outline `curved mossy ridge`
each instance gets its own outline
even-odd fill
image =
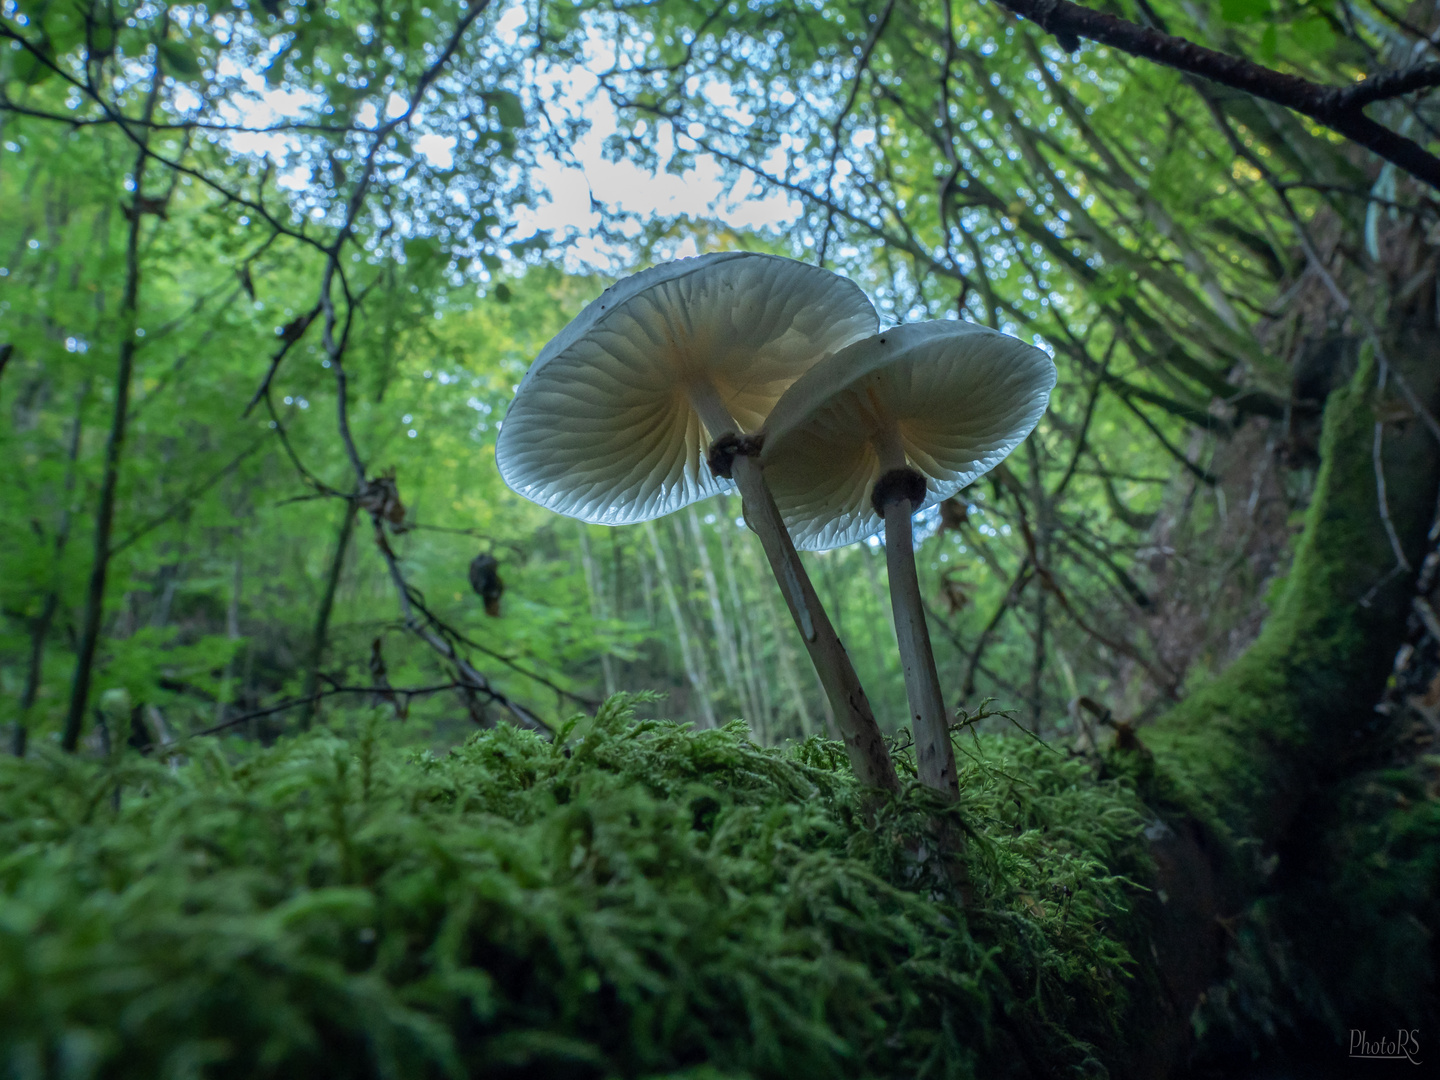
[[[1395,571],[1396,558],[1378,508],[1374,453],[1376,417],[1385,415],[1372,356],[1363,351],[1353,378],[1326,403],[1319,472],[1289,573],[1272,588],[1275,606],[1260,635],[1243,656],[1142,732],[1144,753],[1112,753],[1111,773],[1131,777],[1148,805],[1162,809],[1176,830],[1157,829],[1155,895],[1171,902],[1152,909],[1156,955],[1174,1008],[1151,1022],[1171,1033],[1156,1061],[1173,1061],[1189,1044],[1175,1032],[1202,1031],[1201,1054],[1244,1061],[1259,1053],[1290,1052],[1333,1063],[1351,1026],[1382,1030],[1412,1020],[1428,1031],[1437,1014],[1435,932],[1440,926],[1440,805],[1429,758],[1405,770],[1375,770],[1393,750],[1393,722],[1375,711],[1406,625],[1414,575]],[[1415,419],[1385,424],[1383,450],[1389,517],[1412,566],[1420,563],[1440,475],[1440,456],[1428,431]],[[1440,395],[1440,341],[1429,331],[1399,336],[1390,346],[1390,359],[1432,407]]]
[[[965,800],[947,812],[916,786],[865,824],[840,745],[816,740],[779,752],[755,747],[740,724],[705,732],[634,718],[630,703],[619,698],[551,743],[504,726],[442,757],[384,745],[374,723],[348,741],[322,731],[237,760],[203,741],[177,771],[132,759],[101,766],[50,753],[0,764],[0,1072],[27,1075],[147,1077],[198,1071],[215,1076],[653,1076],[688,1070],[686,1076],[1098,1076],[1118,1043],[1132,965],[1122,937],[1134,880],[1146,877],[1139,807],[1128,787],[1094,781],[1087,766],[1027,741],[997,738],[962,744]],[[947,878],[924,844],[937,812],[960,813],[983,841],[969,845],[978,900],[966,914],[949,903]]]
[[[1182,807],[1234,849],[1270,844],[1283,835],[1301,804],[1319,785],[1344,773],[1344,761],[1366,745],[1382,724],[1372,712],[1402,635],[1412,576],[1394,573],[1395,556],[1380,519],[1372,453],[1376,403],[1374,359],[1367,350],[1348,386],[1333,393],[1326,406],[1320,468],[1289,573],[1273,590],[1277,601],[1258,638],[1224,673],[1198,688],[1144,735],[1156,763],[1146,796]],[[1390,485],[1387,505],[1400,539],[1416,563],[1434,510],[1435,455],[1427,433],[1416,422],[1406,433],[1386,435],[1386,470],[1407,483]],[[1243,858],[1233,868],[1247,878],[1251,860]]]

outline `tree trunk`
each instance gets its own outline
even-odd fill
[[[710,728],[718,727],[710,699],[710,691],[703,667],[703,654],[697,656],[672,580],[659,537],[653,522],[646,522],[645,526],[655,559],[662,593],[674,625],[686,675],[694,693],[703,725]]]
[[[772,631],[779,670],[783,680],[792,697],[802,739],[816,733],[816,726],[803,689],[796,660],[789,647],[789,639],[780,609],[775,602],[775,596],[778,586],[760,569],[756,578],[767,620]]]
[[[12,751],[17,758],[25,755],[28,741],[29,715],[37,699],[43,675],[44,650],[59,604],[59,586],[60,563],[69,539],[72,520],[71,505],[75,482],[85,406],[92,381],[86,377],[78,394],[67,445],[67,465],[63,488],[63,504],[54,540],[54,562],[51,581],[39,615],[31,625],[31,650],[12,741]]]
[[[719,658],[726,679],[747,721],[754,731],[759,722],[758,710],[750,697],[742,672],[736,634],[725,614],[716,575],[699,517],[692,504],[687,510],[687,517],[706,589]]]
[[[1440,447],[1418,419],[1387,424],[1381,461],[1390,481],[1385,507],[1379,502],[1374,454],[1378,364],[1367,354],[1348,387],[1333,394],[1326,408],[1321,467],[1289,575],[1262,633],[1241,658],[1140,734],[1145,743],[1115,757],[1121,768],[1131,767],[1161,820],[1146,831],[1157,870],[1144,911],[1163,994],[1146,996],[1136,1022],[1153,1032],[1136,1059],[1136,1075],[1162,1076],[1175,1067],[1191,1040],[1191,1009],[1222,973],[1227,950],[1240,947],[1227,931],[1259,899],[1280,887],[1268,883],[1277,868],[1296,862],[1310,807],[1359,769],[1389,737],[1375,709],[1403,636],[1415,575],[1398,569],[1384,513],[1410,566],[1421,565],[1440,478]],[[1432,332],[1410,334],[1391,343],[1391,358],[1433,412],[1440,382],[1440,342]],[[1335,943],[1352,952],[1364,943]]]
[[[347,498],[344,504],[343,514],[320,603],[312,636],[311,649],[306,668],[302,692],[304,701],[298,722],[301,730],[309,730],[316,714],[320,671],[328,641],[328,632],[333,606],[356,516],[356,504]]]
[[[120,466],[124,448],[135,354],[138,346],[137,312],[139,289],[139,241],[144,216],[137,208],[131,213],[126,252],[126,275],[119,315],[120,335],[113,416],[105,450],[104,469],[96,518],[92,568],[87,590],[71,694],[62,739],[62,748],[73,753],[78,746],[88,701],[101,628]],[[148,158],[149,121],[153,116],[162,80],[161,57],[157,46],[154,58],[151,85],[144,111],[145,124],[139,126],[139,147],[131,175],[135,202],[142,196]]]
[[[771,744],[775,742],[772,707],[765,690],[768,683],[761,654],[757,644],[758,626],[754,617],[754,607],[742,599],[731,537],[732,515],[725,495],[720,495],[717,502],[720,516],[720,525],[717,530],[720,541],[726,581],[733,617],[738,629],[742,672],[756,715],[751,718],[752,729],[758,727],[762,743]]]
[[[243,582],[243,533],[237,528],[234,535],[236,547],[232,570],[231,592],[226,614],[226,637],[233,642],[238,642],[241,636],[239,621],[239,613]],[[232,697],[236,659],[233,652],[225,666],[216,703],[216,710],[213,723],[217,726],[223,724],[227,707]]]
[[[598,621],[605,618],[606,614],[601,581],[592,552],[588,534],[588,526],[583,522],[578,522],[577,527],[579,546],[589,595],[591,616]],[[611,696],[616,693],[617,687],[612,657],[607,646],[599,653],[606,696]]]
[[[884,677],[888,669],[893,651],[889,640],[882,631],[888,628],[892,639],[895,631],[894,617],[890,604],[889,592],[885,583],[881,581],[878,571],[878,565],[884,558],[883,552],[879,556],[867,543],[860,546],[860,555],[870,586],[870,594],[883,613],[870,624],[870,643],[874,650],[877,675]]]
[[[1043,680],[1047,664],[1048,592],[1042,588],[1035,592],[1035,634],[1029,688],[1031,730],[1038,735],[1044,713]],[[1051,565],[1050,542],[1049,507],[1044,488],[1036,440],[1030,439],[1026,441],[1032,481],[1031,497],[1036,517],[1035,539],[1036,557],[1040,565],[1047,567]]]

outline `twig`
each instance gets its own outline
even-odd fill
[[[139,527],[109,548],[111,558],[169,520],[182,508],[226,476],[263,445],[267,436],[261,435],[220,470],[190,488],[159,515],[144,525]]]
[[[1440,620],[1431,606],[1423,597],[1413,597],[1412,604],[1413,609],[1419,617],[1433,641],[1440,643]]]
[[[1411,573],[1413,569],[1406,556],[1389,511],[1382,452],[1383,448],[1383,420],[1377,419],[1374,424],[1374,432],[1372,448],[1372,462],[1377,491],[1377,502],[1379,513],[1396,560],[1396,565],[1402,572]],[[1383,392],[1386,381],[1386,371],[1383,367],[1378,374],[1377,391]]]
[[[1174,446],[1142,410],[1125,394],[1116,390],[1116,395],[1155,437],[1168,452],[1199,480],[1212,487],[1218,483],[1218,477],[1191,461],[1178,447]]]
[[[966,673],[962,682],[962,698],[967,700],[975,693],[975,674],[988,643],[1006,613],[1016,602],[1034,575],[1033,563],[1027,555],[1022,561],[1020,567],[996,610],[982,631],[967,659]]]
[[[281,330],[281,342],[276,351],[272,354],[268,368],[258,387],[241,413],[242,418],[248,416],[258,402],[267,396],[274,378],[280,365],[293,346],[301,339],[311,323],[319,313],[321,305],[318,303],[307,312],[295,318]]]
[[[1178,698],[1178,683],[1174,675],[1168,672],[1162,672],[1128,643],[1110,637],[1088,623],[1074,608],[1052,573],[1041,561],[1037,552],[1036,542],[1022,502],[1016,498],[1019,515],[1019,524],[1031,562],[1044,590],[1055,596],[1056,600],[1082,630],[1115,652],[1129,657],[1142,667],[1155,683],[1171,698]]]
[[[366,469],[350,428],[348,412],[348,376],[343,363],[356,306],[340,265],[340,251],[349,238],[374,177],[379,149],[394,131],[412,117],[428,89],[458,49],[465,32],[489,5],[489,0],[473,0],[440,54],[421,76],[405,110],[377,129],[355,189],[347,203],[345,222],[327,252],[327,260],[319,295],[319,305],[325,316],[322,344],[335,372],[337,400],[337,426],[348,458],[356,475],[357,491],[364,491],[368,484]],[[465,680],[463,689],[481,692],[506,709],[522,726],[548,733],[550,729],[532,713],[493,688],[488,679],[461,656],[448,634],[453,632],[423,607],[423,618],[416,616],[417,606],[394,553],[387,542],[378,508],[370,510],[377,544],[396,589],[406,627],[455,667]],[[343,324],[337,316],[332,290],[337,279],[348,301]],[[335,332],[338,324],[342,328],[338,340]]]
[[[857,61],[856,69],[846,100],[831,126],[831,149],[824,191],[828,192],[832,186],[841,149],[840,135],[845,120],[853,108],[859,93],[861,82],[868,67],[872,53],[887,25],[895,5],[895,0],[887,0],[886,6],[878,17]],[[816,265],[824,267],[834,222],[834,213],[827,212],[826,222],[816,254]]]
[[[386,693],[410,698],[464,687],[487,692],[482,687],[466,687],[463,682],[453,681],[448,683],[432,686],[412,688],[403,688],[368,686],[361,687],[334,685],[331,689],[317,691],[313,694],[288,700],[273,706],[232,717],[221,723],[190,734],[188,738],[197,738],[216,734],[252,720],[272,715],[305,705],[312,705],[320,699],[340,694],[371,694]],[[173,750],[176,743],[167,744],[166,750]]]
[[[152,131],[185,132],[203,131],[227,134],[272,134],[294,132],[340,135],[355,134],[371,134],[375,129],[356,124],[346,125],[322,124],[303,121],[285,121],[260,127],[200,120],[173,122],[162,122],[134,117],[119,117],[109,114],[99,116],[85,117],[55,113],[22,105],[0,93],[0,110],[27,117],[65,124],[73,129],[123,124]],[[12,35],[11,40],[19,39]]]
[[[544,686],[560,696],[568,698],[592,712],[601,705],[599,701],[566,689],[543,676],[519,664],[512,658],[476,641],[443,620],[427,607],[419,590],[407,584],[411,601],[432,625],[439,629],[448,637],[495,659],[519,674]]]
[[[1415,37],[1426,43],[1431,49],[1440,50],[1440,28],[1433,32],[1428,32],[1388,8],[1378,0],[1369,0],[1370,4],[1398,26]]]
[[[1354,317],[1361,325],[1374,348],[1382,379],[1392,377],[1409,407],[1419,417],[1436,440],[1440,442],[1440,423],[1420,399],[1402,373],[1391,365],[1378,329],[1365,311],[1354,305],[1320,258],[1307,229],[1292,205],[1282,184],[1261,158],[1250,150],[1231,128],[1228,117],[1210,97],[1202,91],[1202,95],[1216,123],[1226,137],[1235,153],[1256,169],[1275,193],[1300,242],[1308,263],[1342,311]]]
[[[288,438],[288,433],[275,408],[271,395],[267,390],[263,399],[271,416],[270,429],[277,437],[294,467],[304,480],[318,493],[324,496],[350,498],[349,494],[340,491],[318,479],[300,460]]]
[[[1119,333],[1114,333],[1096,375],[1083,416],[1080,428],[1075,440],[1075,446],[1067,469],[1050,496],[1052,502],[1057,501],[1063,493],[1076,472],[1078,465],[1087,443],[1088,432],[1100,394],[1109,374],[1109,365],[1119,337]]]

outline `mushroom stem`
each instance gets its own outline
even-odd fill
[[[862,785],[898,793],[899,779],[860,680],[818,597],[790,537],[756,459],[742,454],[734,459],[733,476],[741,493],[746,523],[757,534],[835,714],[854,774]],[[712,384],[699,379],[690,386],[690,399],[712,441],[725,435],[742,433]]]
[[[893,428],[874,440],[882,471],[873,495],[876,510],[884,519],[887,568],[896,635],[910,710],[919,778],[925,786],[958,798],[958,780],[949,724],[922,603],[914,557],[912,515],[918,502],[911,499],[917,492],[923,502],[924,479],[908,467],[897,429]]]

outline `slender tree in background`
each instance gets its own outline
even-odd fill
[[[590,598],[590,609],[592,617],[598,620],[606,617],[603,593],[599,571],[593,555],[586,525],[580,522],[577,529],[582,565]],[[618,688],[615,676],[613,659],[608,652],[603,652],[600,658],[605,690],[607,696],[615,693]]]
[[[300,730],[308,730],[314,718],[321,675],[321,669],[325,656],[335,599],[343,571],[358,511],[354,503],[347,500],[343,504],[340,524],[329,560],[328,567],[316,614],[316,619],[308,656],[304,671],[304,680],[301,695],[303,700],[298,717]]]
[[[653,522],[646,522],[644,526],[655,562],[661,592],[668,610],[686,677],[689,684],[704,727],[716,727],[716,720],[711,699],[711,691],[705,665],[703,652],[699,651],[690,631],[677,591],[672,573],[658,529]]]
[[[30,653],[12,739],[12,752],[18,757],[24,757],[27,746],[30,713],[36,702],[42,680],[44,659],[47,642],[60,601],[59,583],[53,580],[56,572],[53,567],[39,614],[34,618],[30,630]],[[91,384],[87,378],[76,396],[76,404],[67,439],[65,475],[60,494],[64,501],[54,535],[53,549],[56,560],[64,555],[70,536],[72,515],[69,503],[74,489],[76,466],[81,442],[83,418]]]
[[[162,84],[162,47],[169,29],[168,18],[161,20],[151,56],[149,82],[136,137],[137,147],[127,186],[131,194],[125,252],[124,284],[118,312],[116,335],[117,366],[113,386],[113,412],[105,448],[103,474],[94,520],[94,546],[68,706],[61,741],[62,748],[72,752],[77,748],[89,699],[96,652],[100,639],[111,553],[111,540],[127,430],[135,356],[143,329],[137,324],[141,271],[139,250],[147,212],[146,180],[149,163],[150,125],[154,118]]]

